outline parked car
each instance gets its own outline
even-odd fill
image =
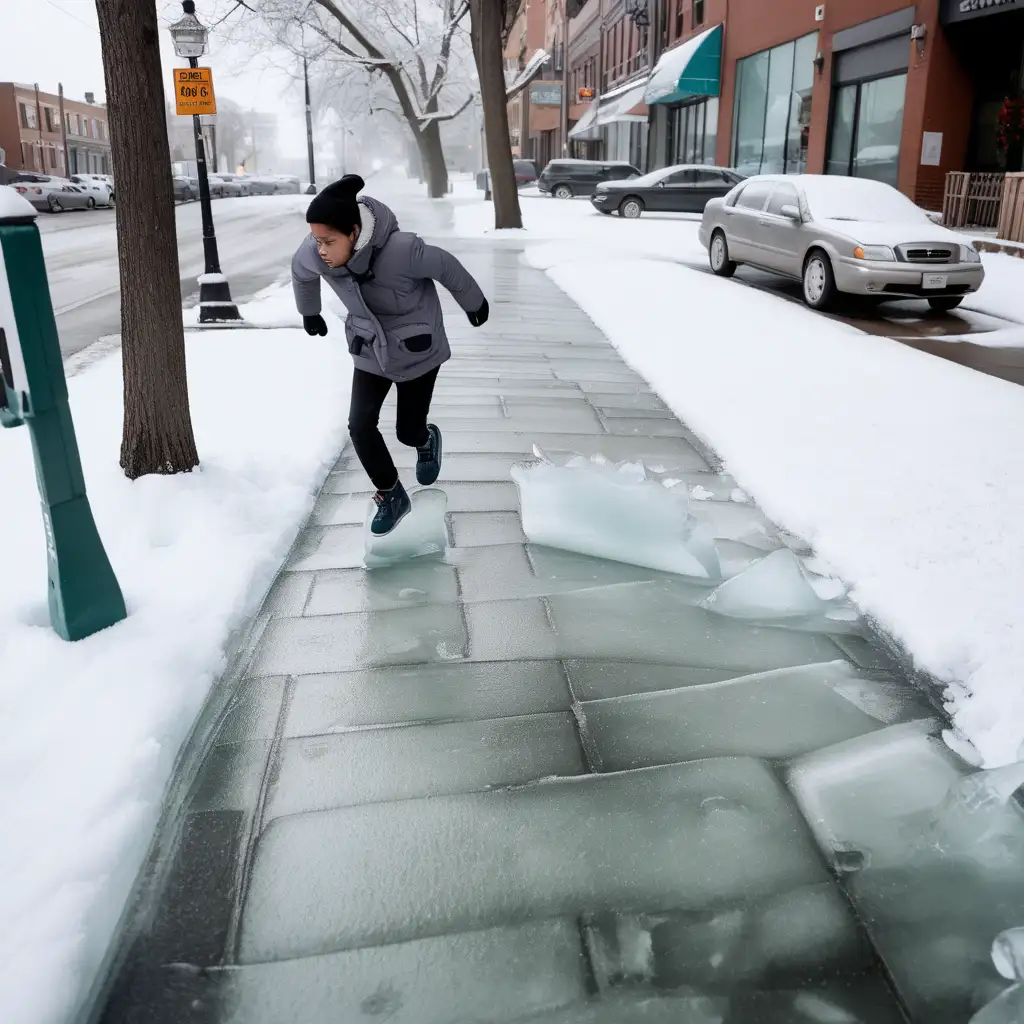
[[[567,159],[559,159],[549,162],[540,175],[537,184],[540,191],[561,199],[593,195],[600,183],[640,177],[640,171],[634,166],[626,162]]]
[[[532,159],[513,158],[513,165],[517,187],[524,187],[536,184],[539,176],[536,164]]]
[[[249,195],[275,195],[278,191],[278,183],[273,179],[265,176],[245,174],[239,177],[245,182]]]
[[[219,197],[237,197],[248,194],[248,190],[240,181],[236,181],[234,176],[226,173],[208,173],[208,180],[212,196],[216,186]]]
[[[950,310],[959,305],[965,295],[978,290],[985,276],[978,252],[955,233],[933,222],[925,212],[892,186],[868,179],[821,175],[765,175],[748,178],[725,197],[708,202],[699,231],[700,242],[708,249],[712,271],[729,278],[740,264],[752,265],[802,282],[804,301],[814,309],[828,309],[840,292],[880,299],[925,298],[935,310]]]
[[[291,175],[270,175],[269,177],[275,184],[276,193],[281,194],[299,194],[301,191],[301,183],[299,178]]]
[[[606,215],[617,211],[620,216],[631,219],[640,217],[645,211],[702,213],[709,199],[725,197],[745,177],[732,169],[700,165],[680,165],[658,170],[634,179],[599,183],[591,201],[595,208]]]
[[[57,213],[64,210],[93,208],[97,205],[95,197],[84,191],[67,179],[56,176],[26,172],[15,175],[10,184],[37,209]]]
[[[197,200],[199,193],[197,180],[182,176],[174,176],[172,180],[175,200],[183,202]]]
[[[98,176],[90,175],[72,175],[70,181],[95,199],[95,206],[109,207],[114,203],[113,192],[108,182]]]

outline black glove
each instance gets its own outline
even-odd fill
[[[485,298],[482,305],[477,311],[467,313],[469,321],[473,327],[480,327],[488,321],[489,317],[489,304]]]
[[[327,326],[323,318],[320,314],[309,316],[303,316],[303,326],[307,334],[311,336],[317,335],[326,336],[328,332]]]

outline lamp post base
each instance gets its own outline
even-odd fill
[[[243,319],[237,306],[232,300],[228,281],[225,275],[214,273],[205,273],[199,277],[200,293],[200,309],[199,320],[200,324],[236,321],[242,323]]]

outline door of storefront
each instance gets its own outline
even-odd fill
[[[1024,86],[1024,0],[1010,0],[1001,4],[970,4],[964,9],[965,0],[943,3],[942,15],[946,35],[962,67],[970,79],[973,91],[973,112],[964,170],[984,172],[1020,171],[1024,162],[1024,146],[1010,137],[1000,142],[1003,108],[1020,104]]]
[[[666,165],[687,164],[715,164],[719,103],[718,97],[710,97],[694,103],[669,108],[667,112],[666,143]]]
[[[829,114],[829,134],[826,173],[871,178],[897,187],[907,75],[910,57],[910,30],[915,14],[913,6],[836,33],[833,40],[834,58],[832,79],[833,91]]]

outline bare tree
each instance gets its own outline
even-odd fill
[[[470,0],[358,0],[358,8],[352,0],[248,0],[247,7],[260,15],[273,43],[300,54],[313,46],[323,58],[386,82],[396,115],[401,118],[418,150],[431,197],[442,197],[447,191],[448,181],[439,124],[459,116],[473,100],[473,94],[453,86],[451,73],[460,45],[459,32],[469,10]]]
[[[199,464],[189,409],[176,230],[155,0],[96,0],[104,69],[113,165],[118,169],[116,218],[121,299],[121,343],[124,389],[124,417],[120,464],[129,478],[189,471]]]
[[[509,136],[507,103],[508,99],[503,54],[512,27],[522,5],[522,0],[471,0],[472,38],[474,54],[480,83],[488,166],[491,179],[491,191],[494,208],[496,229],[522,228],[522,219]]]

